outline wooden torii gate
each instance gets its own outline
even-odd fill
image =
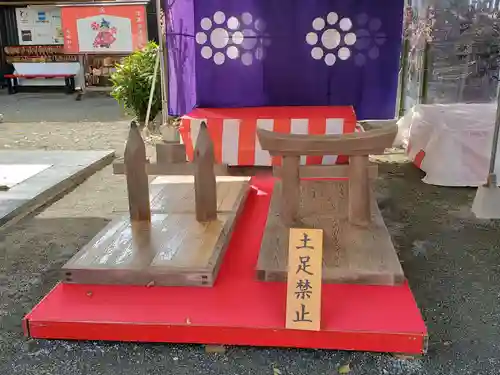
[[[272,156],[282,156],[282,168],[279,174],[282,180],[281,198],[282,202],[282,217],[285,223],[291,226],[296,222],[298,211],[300,188],[300,175],[314,170],[318,170],[318,166],[300,166],[300,156],[349,155],[348,175],[344,175],[349,178],[349,219],[351,223],[359,225],[367,225],[371,222],[369,176],[369,154],[383,154],[385,149],[391,146],[397,133],[397,126],[393,125],[367,132],[338,135],[307,135],[278,133],[261,129],[257,130],[262,149],[269,151]],[[327,168],[323,167],[322,177],[340,177],[336,170],[346,171],[344,166],[328,166]],[[376,174],[376,166],[371,166],[372,176]]]

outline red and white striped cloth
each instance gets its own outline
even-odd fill
[[[193,149],[202,121],[206,122],[214,147],[216,162],[229,165],[263,166],[278,165],[282,162],[279,157],[271,157],[269,153],[261,148],[256,132],[257,127],[272,131],[296,134],[338,134],[351,133],[356,130],[356,120],[353,107],[266,107],[223,109],[210,109],[198,108],[181,118],[180,132],[182,141],[186,146],[187,158],[193,160]],[[348,159],[344,156],[330,155],[326,156],[302,156],[301,164],[338,164],[347,163]]]

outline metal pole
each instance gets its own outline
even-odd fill
[[[168,100],[167,83],[167,66],[164,56],[164,44],[163,33],[161,23],[162,23],[161,10],[161,0],[156,0],[156,12],[158,35],[158,41],[160,60],[160,70],[161,84],[162,106],[162,126],[169,124],[168,123],[168,106],[167,98]]]
[[[154,69],[154,74],[152,84],[151,86],[149,99],[148,104],[146,117],[145,121],[145,125],[146,129],[148,128],[149,120],[151,109],[153,99],[156,86],[156,83],[158,70],[160,59],[160,53],[161,52],[157,51],[156,59]]]
[[[500,91],[498,91],[498,85],[497,87],[497,101],[496,120],[494,130],[492,143],[492,147],[490,161],[488,179],[488,186],[492,186],[497,187],[497,177],[495,173],[496,160],[500,131]]]

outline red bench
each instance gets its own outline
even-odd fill
[[[75,74],[7,74],[3,76],[7,81],[9,94],[15,94],[18,90],[19,83],[18,79],[52,79],[63,78],[65,81],[65,87],[68,94],[72,94],[75,90]]]

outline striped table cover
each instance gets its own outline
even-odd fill
[[[197,108],[181,118],[180,132],[182,141],[186,146],[188,160],[193,161],[193,149],[199,130],[201,122],[205,121],[214,144],[216,162],[220,164],[247,166],[261,166],[280,165],[281,161],[279,157],[271,157],[267,151],[262,150],[256,134],[257,127],[264,129],[278,132],[298,134],[341,134],[354,132],[356,128],[356,117],[352,107],[346,106],[344,107],[267,107],[220,109]],[[346,156],[327,155],[323,156],[302,156],[301,164],[341,164],[349,162]]]

